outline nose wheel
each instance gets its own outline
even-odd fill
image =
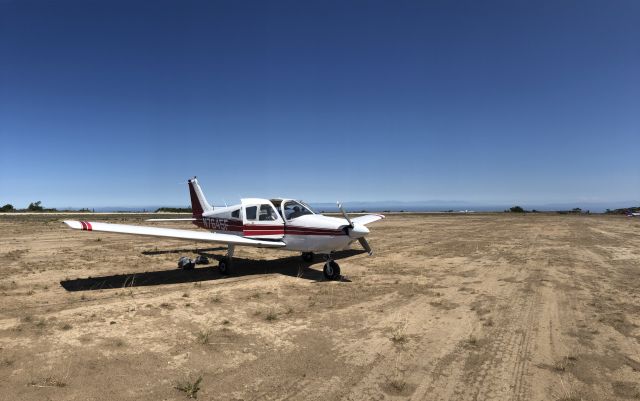
[[[323,268],[323,272],[324,276],[327,280],[337,280],[341,277],[340,272],[340,268],[338,264],[334,261],[332,260],[328,260],[325,264]]]

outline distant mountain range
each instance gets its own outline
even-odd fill
[[[603,212],[607,209],[615,209],[626,208],[640,205],[640,201],[592,202],[537,203],[530,203],[520,202],[487,204],[461,201],[431,200],[429,201],[415,201],[411,202],[401,201],[361,201],[343,202],[345,209],[351,212],[365,211],[370,212],[397,212],[401,211],[414,212],[463,211],[501,211],[506,210],[513,206],[518,205],[527,210],[549,211],[568,210],[580,208],[584,211],[588,210],[595,213]],[[180,206],[172,205],[148,205],[146,206],[107,206],[91,208],[88,209],[97,212],[153,212],[162,207],[189,207],[184,205]],[[338,208],[335,203],[327,202],[309,202],[310,206],[317,212],[337,212]],[[78,210],[78,207],[59,207],[58,210]]]

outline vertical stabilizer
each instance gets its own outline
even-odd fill
[[[196,177],[194,177],[188,181],[189,188],[192,208],[192,213],[194,217],[201,217],[204,212],[208,212],[213,210],[213,208],[207,201],[199,185]]]

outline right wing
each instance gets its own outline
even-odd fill
[[[221,243],[243,246],[266,247],[278,248],[287,245],[283,242],[279,241],[267,241],[247,238],[235,235],[209,232],[178,229],[149,227],[143,226],[127,225],[95,222],[77,221],[64,221],[64,223],[73,229],[89,231],[95,231],[138,235],[160,237]]]

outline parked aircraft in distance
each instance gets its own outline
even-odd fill
[[[626,216],[629,217],[640,217],[640,212],[634,212],[628,211],[630,212],[627,212]]]
[[[245,198],[237,205],[213,208],[207,201],[199,185],[196,177],[188,181],[192,210],[192,218],[172,219],[151,219],[147,221],[191,221],[197,226],[208,231],[200,231],[81,221],[63,221],[73,229],[171,238],[228,244],[227,256],[220,260],[218,267],[221,274],[230,274],[233,254],[236,246],[247,246],[278,249],[301,252],[303,260],[308,262],[312,261],[315,253],[325,255],[326,262],[323,269],[324,277],[331,280],[340,279],[340,267],[332,257],[334,251],[347,249],[353,242],[358,241],[371,256],[372,251],[365,237],[370,232],[365,225],[384,218],[382,214],[371,214],[350,218],[339,203],[337,204],[344,218],[331,217],[316,213],[303,201],[281,198],[275,199]],[[189,259],[182,257],[178,267],[191,270],[195,264]]]

